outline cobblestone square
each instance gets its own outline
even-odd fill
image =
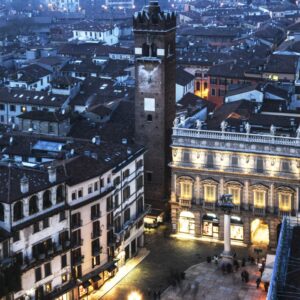
[[[182,272],[194,265],[206,261],[206,257],[221,253],[223,249],[223,244],[219,243],[195,240],[171,238],[165,235],[166,227],[162,226],[156,230],[150,230],[146,232],[145,237],[146,244],[145,246],[151,253],[132,271],[109,292],[101,299],[108,300],[126,300],[131,291],[138,291],[142,296],[142,300],[152,300],[153,296],[148,296],[148,291],[154,292],[163,291],[169,287],[170,281],[171,273],[177,271]],[[233,246],[233,251],[235,251],[238,258],[248,257],[248,248],[244,247]],[[214,275],[209,275],[205,278],[207,286],[213,286],[213,281],[208,277]],[[206,273],[203,269],[201,272]],[[222,277],[219,278],[221,283]]]

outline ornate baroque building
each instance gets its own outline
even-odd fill
[[[300,139],[296,137],[283,137],[272,135],[251,134],[247,131],[243,133],[221,131],[216,131],[186,128],[182,122],[173,128],[172,154],[173,158],[171,165],[172,171],[172,183],[171,208],[173,231],[180,233],[189,234],[193,236],[223,240],[224,231],[223,226],[223,213],[217,206],[218,199],[224,194],[231,194],[235,205],[231,218],[231,239],[248,244],[263,246],[275,247],[282,216],[287,215],[297,215],[299,206]]]

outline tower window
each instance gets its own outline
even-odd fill
[[[157,48],[155,44],[152,44],[151,47],[151,55],[152,57],[156,57],[157,55]]]
[[[151,114],[148,114],[147,116],[147,120],[148,122],[152,122],[153,118]]]
[[[146,178],[148,182],[151,182],[152,180],[152,172],[148,171],[146,173]]]
[[[148,44],[144,43],[142,46],[142,55],[145,56],[149,56],[150,52],[150,48]]]

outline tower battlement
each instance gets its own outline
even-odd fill
[[[176,25],[176,12],[167,12],[161,11],[158,1],[150,1],[149,5],[145,6],[142,11],[135,13],[133,17],[133,27],[134,31],[145,30],[150,30],[157,31],[175,29]]]

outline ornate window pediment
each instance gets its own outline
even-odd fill
[[[202,184],[205,185],[218,185],[218,182],[214,180],[209,178],[210,179],[206,179],[202,180]]]
[[[280,186],[276,188],[276,191],[280,193],[280,192],[289,193],[293,194],[295,192],[294,189],[291,188],[287,186]]]
[[[181,176],[177,178],[177,180],[179,183],[184,182],[189,182],[193,183],[195,181],[194,178],[187,176]]]
[[[233,187],[237,187],[242,188],[243,184],[238,181],[228,181],[224,183],[225,187],[230,187],[228,186]]]
[[[266,191],[270,188],[262,184],[254,184],[256,185],[252,185],[251,188],[254,190],[262,190]]]

